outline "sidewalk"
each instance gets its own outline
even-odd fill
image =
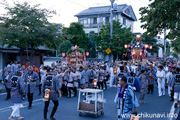
[[[0,93],[2,93],[6,91],[5,88],[5,87],[1,82],[0,85]]]

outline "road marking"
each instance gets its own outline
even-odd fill
[[[174,102],[171,108],[170,113],[170,114],[174,114],[175,110],[174,106],[175,102]],[[170,116],[168,120],[172,120],[173,118],[173,116]]]
[[[14,105],[12,106],[5,107],[0,109],[0,112],[4,112],[8,111],[12,109]],[[43,104],[41,103],[36,103],[34,102],[43,101],[43,98],[39,99],[33,100],[33,105],[34,105]],[[23,108],[28,106],[28,102],[24,102],[23,104],[22,102],[22,106],[19,108]]]
[[[6,95],[8,93],[1,93],[0,96],[2,95]]]

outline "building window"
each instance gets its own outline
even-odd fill
[[[106,17],[105,24],[108,24],[109,22],[109,17]]]
[[[100,18],[97,18],[97,23],[100,24]]]
[[[113,16],[113,21],[117,20],[116,19],[116,16]]]
[[[90,20],[90,24],[93,24],[94,23],[94,19],[92,17]]]
[[[87,19],[84,20],[84,25],[87,25]]]
[[[106,22],[106,18],[104,17],[102,19],[104,25]]]
[[[91,20],[89,17],[88,20],[88,24],[92,23],[90,22]]]
[[[83,24],[84,24],[84,21],[83,20],[79,20],[80,23]]]
[[[126,18],[123,18],[123,25],[127,26],[126,25]]]
[[[93,18],[93,24],[97,24],[97,18]]]

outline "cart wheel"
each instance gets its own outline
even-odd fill
[[[104,112],[102,110],[101,113],[102,117],[104,114]]]
[[[79,112],[79,116],[82,116],[82,112]]]

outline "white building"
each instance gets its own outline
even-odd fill
[[[74,16],[78,17],[78,21],[82,24],[83,24],[84,30],[87,35],[90,31],[94,31],[97,35],[98,34],[102,26],[108,24],[110,21],[110,14],[111,6],[101,6],[97,7],[91,7],[82,11]],[[132,6],[126,4],[122,4],[120,5],[114,4],[113,13],[113,20],[119,21],[123,27],[130,27],[132,32],[133,32],[133,30],[134,22],[138,20],[137,19],[132,8]],[[108,60],[112,61],[113,60],[113,56],[112,55],[110,56],[108,55],[104,56],[104,54],[100,52],[98,54],[98,58],[104,58],[106,62]]]
[[[165,46],[164,45],[164,39],[159,36],[155,36],[157,37],[153,38],[157,40],[157,44]],[[161,58],[163,58],[163,53],[164,53],[162,48],[160,46],[158,52],[158,57]],[[166,43],[170,41],[166,40]]]
[[[110,14],[111,6],[101,6],[97,7],[91,7],[82,11],[74,16],[78,17],[78,21],[83,24],[85,33],[87,34],[91,31],[93,31],[97,34],[100,30],[100,29],[104,23],[104,25],[107,24],[110,20]],[[115,4],[114,3],[113,14],[113,20],[117,20],[125,27],[130,27],[133,33],[133,26],[135,21],[137,21],[137,19],[132,8],[132,6],[124,4],[119,5]]]

